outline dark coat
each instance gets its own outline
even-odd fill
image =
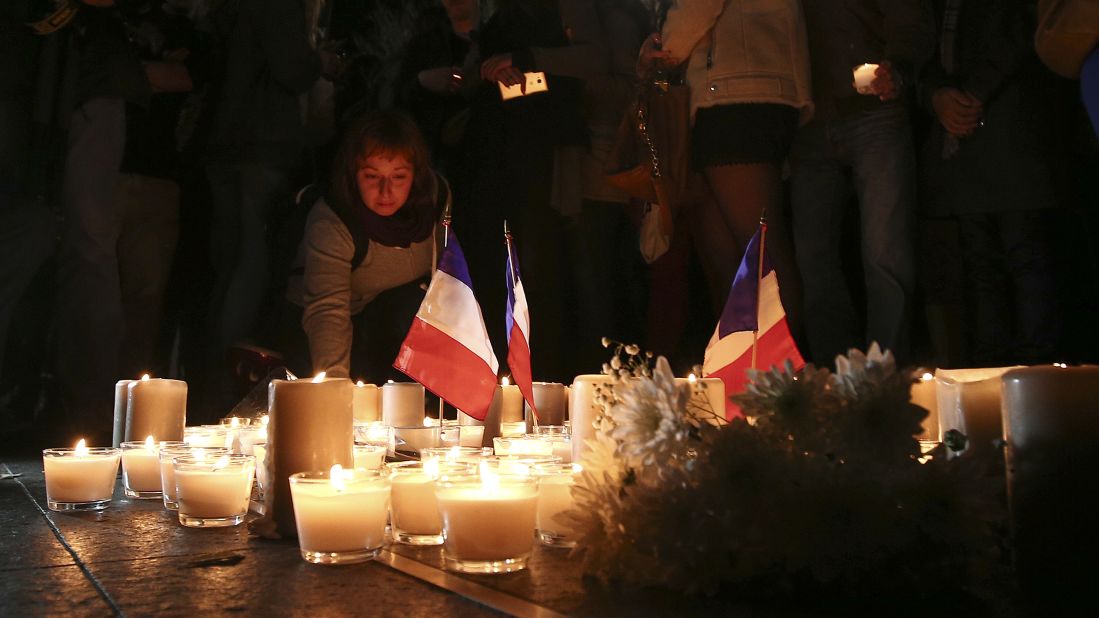
[[[943,67],[942,45],[920,79],[920,98],[925,110],[934,116],[931,98],[937,88],[952,87],[968,92],[983,102],[984,124],[970,136],[959,138],[957,152],[945,159],[943,144],[948,135],[936,118],[922,150],[922,187],[928,214],[936,216],[1016,211],[1059,206],[1067,185],[1065,155],[1075,103],[1073,84],[1052,74],[1039,60],[1033,48],[1033,3],[1022,0],[962,0],[956,35],[954,72],[949,72]],[[936,0],[936,17],[941,33],[945,0]]]

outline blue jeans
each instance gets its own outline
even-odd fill
[[[892,105],[838,120],[813,122],[799,130],[790,154],[794,241],[797,263],[803,279],[805,326],[814,361],[824,366],[851,347],[866,348],[873,340],[894,352],[900,362],[907,360],[911,299],[914,286],[914,214],[916,195],[915,153],[907,109],[901,105]],[[861,236],[860,248],[867,299],[865,332],[860,332],[858,315],[841,265],[841,249],[844,214],[852,189],[858,201]]]

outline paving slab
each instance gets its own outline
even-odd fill
[[[0,577],[0,616],[108,616],[114,613],[111,607],[98,592],[78,566],[64,566],[35,568],[4,572]],[[4,548],[11,549],[11,545]]]
[[[3,523],[0,527],[0,549],[18,548],[18,551],[0,551],[0,573],[13,570],[51,566],[75,565],[73,558],[62,546],[35,503],[15,479],[0,480],[0,511]],[[5,469],[0,466],[0,474]]]

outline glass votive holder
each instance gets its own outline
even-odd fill
[[[380,421],[370,421],[366,422],[354,421],[354,443],[361,444],[379,445],[385,447],[389,445],[389,428]]]
[[[162,484],[158,452],[161,447],[150,437],[143,442],[133,441],[120,443],[124,493],[128,498],[143,499],[160,499],[162,495]]]
[[[391,508],[390,517],[392,538],[397,542],[412,545],[442,545],[442,524],[435,495],[435,485],[438,480],[456,477],[475,477],[476,469],[472,464],[455,462],[447,463],[435,459],[422,462],[399,462],[388,465],[391,483]]]
[[[361,445],[357,444],[353,446],[354,462],[354,468],[360,468],[368,470],[377,470],[383,467],[387,447],[378,445]]]
[[[535,531],[535,535],[542,544],[553,547],[570,548],[576,546],[576,535],[572,527],[558,519],[559,514],[572,508],[573,500],[571,491],[577,474],[582,470],[578,464],[545,464],[533,466],[532,473],[538,482],[538,493]]]
[[[492,456],[494,453],[492,448],[484,447],[451,446],[449,447],[428,448],[421,450],[420,455],[421,461],[426,461],[432,459],[437,459],[443,462],[455,462],[472,463],[476,464],[482,458]]]
[[[479,448],[483,446],[484,432],[484,425],[459,425],[459,445],[463,447]]]
[[[572,443],[571,436],[565,435],[547,435],[541,437],[550,443],[551,454],[559,458],[562,464],[572,463]]]
[[[178,503],[176,495],[176,486],[173,459],[180,456],[189,455],[199,458],[204,458],[212,463],[221,456],[229,453],[228,449],[221,447],[208,448],[191,446],[184,443],[162,443],[158,452],[159,471],[161,482],[163,504],[167,510],[178,510]]]
[[[202,426],[184,427],[184,442],[189,445],[200,447],[223,447],[227,448],[231,447],[231,443],[227,444],[229,437],[229,428],[218,425],[200,425]]]
[[[304,472],[291,475],[289,480],[301,555],[307,562],[319,564],[349,564],[367,561],[376,558],[384,544],[390,492],[390,479],[385,471],[360,469],[348,470],[335,465],[331,471]]]
[[[43,450],[43,461],[48,508],[55,511],[101,510],[108,507],[112,498],[121,452],[120,448],[104,447],[84,447],[82,442],[75,448],[52,448]]]
[[[414,427],[390,427],[389,455],[397,457],[408,457],[419,459],[419,452],[425,448],[436,448],[442,446],[442,426],[416,426]]]
[[[536,478],[532,477],[498,476],[492,475],[488,477],[451,479],[437,482],[435,491],[443,527],[445,568],[453,571],[471,573],[506,573],[525,569],[533,548],[537,498]]]
[[[540,465],[561,463],[559,458],[551,455],[494,455],[496,456],[482,458],[478,464],[482,475],[487,474],[503,475],[522,476],[530,476],[534,466]]]
[[[180,456],[173,459],[179,522],[188,527],[220,527],[237,525],[243,522],[248,509],[255,467],[255,456],[246,455],[224,454],[215,459],[188,455]]]
[[[254,424],[258,424],[258,420],[248,417],[229,416],[231,417],[225,417],[218,420],[218,425],[233,427],[246,427]]]
[[[253,424],[240,429],[237,435],[237,439],[235,443],[239,443],[239,451],[241,454],[254,455],[254,445],[267,442],[267,427],[254,422]]]
[[[552,455],[552,444],[548,439],[544,439],[537,436],[521,436],[517,437],[497,437],[493,438],[495,455],[534,456],[541,456]]]
[[[535,435],[558,436],[570,436],[570,427],[566,425],[537,425],[532,427],[530,433]]]
[[[262,501],[264,496],[264,491],[267,486],[267,472],[266,453],[267,447],[266,443],[256,443],[253,448],[253,453],[256,459],[256,473],[255,482],[257,489],[257,500]]]

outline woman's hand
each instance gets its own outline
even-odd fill
[[[641,46],[636,66],[637,75],[642,78],[647,77],[651,72],[657,68],[662,68],[671,67],[679,64],[679,61],[673,58],[670,53],[661,49],[662,42],[660,33],[652,33],[643,43]]]
[[[878,96],[881,101],[888,101],[893,100],[899,97],[903,91],[903,80],[899,72],[894,69],[890,61],[884,59],[878,66],[874,73],[874,77],[870,84],[871,91]]]
[[[480,72],[483,79],[492,82],[499,82],[506,86],[513,86],[519,84],[525,89],[525,80],[522,71],[512,65],[512,57],[510,53],[505,54],[499,54],[491,57],[482,62]]]
[[[936,90],[932,96],[932,103],[936,116],[945,129],[951,134],[957,136],[967,136],[980,126],[983,111],[981,102],[971,95],[955,88],[946,87]]]
[[[461,67],[452,66],[450,67],[444,66],[420,71],[417,76],[419,84],[426,90],[439,94],[450,94],[455,92],[461,87],[463,78]]]

